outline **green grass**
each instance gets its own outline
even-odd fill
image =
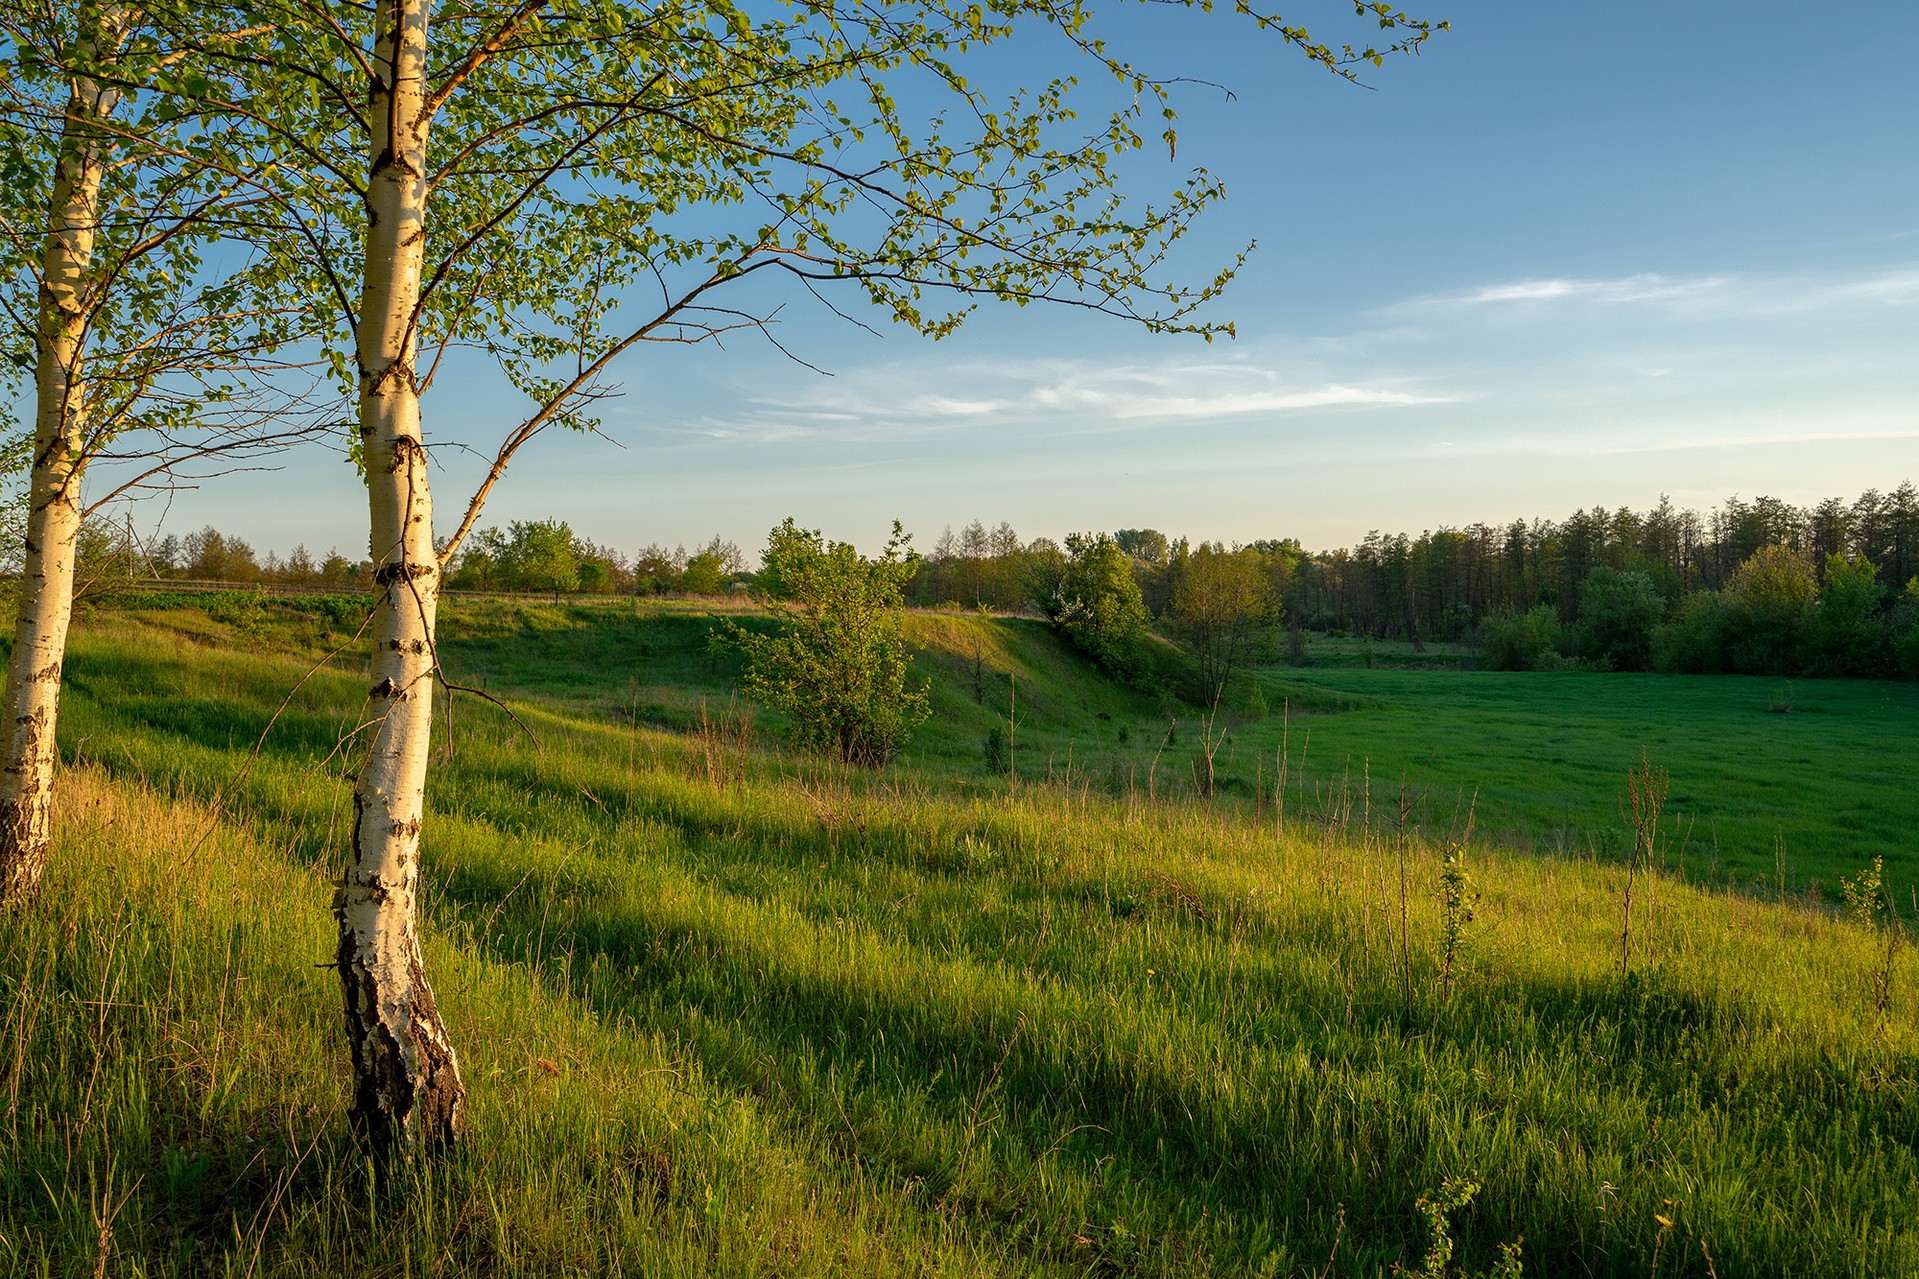
[[[502,610],[446,654],[510,701],[537,741],[484,702],[459,703],[432,782],[425,865],[429,963],[474,1093],[471,1137],[455,1158],[376,1190],[348,1140],[327,899],[350,805],[333,745],[356,722],[365,682],[350,654],[300,687],[250,767],[247,753],[332,624],[288,615],[226,623],[166,609],[101,617],[75,637],[62,739],[71,759],[58,857],[41,907],[0,923],[8,1050],[0,1067],[10,1159],[0,1166],[0,1274],[1378,1275],[1421,1258],[1418,1198],[1458,1175],[1485,1185],[1453,1229],[1475,1273],[1522,1236],[1529,1274],[1642,1276],[1719,1274],[1890,1275],[1919,1270],[1919,1108],[1914,954],[1821,908],[1663,878],[1637,887],[1632,977],[1618,974],[1623,875],[1616,865],[1474,847],[1466,858],[1477,903],[1455,996],[1441,998],[1437,849],[1257,810],[1127,786],[1116,797],[1054,758],[1054,785],[989,778],[964,748],[992,712],[971,698],[968,621],[928,619],[943,720],[899,771],[867,776],[769,749],[777,725],[684,711],[725,697],[726,676],[689,633],[670,643],[633,606],[604,612]],[[994,660],[1032,695],[1031,741],[1139,752],[1161,708],[1097,681],[1036,627],[993,625]],[[1480,677],[1365,670],[1287,678],[1321,698],[1366,700],[1291,731],[1418,713],[1383,675],[1475,683]],[[1893,954],[1893,1008],[1872,1008],[1869,973]]]
[[[1831,896],[1838,880],[1883,855],[1903,906],[1919,874],[1913,833],[1919,830],[1919,795],[1905,782],[1910,760],[1919,755],[1919,685],[1884,681],[1796,681],[1790,714],[1771,711],[1785,681],[1742,677],[1305,669],[1265,672],[1266,696],[1276,709],[1291,698],[1322,707],[1330,695],[1357,704],[1340,714],[1307,714],[1290,722],[1294,766],[1304,754],[1309,789],[1370,770],[1375,804],[1388,803],[1402,781],[1427,796],[1423,819],[1442,828],[1475,792],[1479,827],[1518,847],[1567,855],[1612,854],[1617,844],[1624,776],[1642,757],[1672,774],[1668,837],[1674,863],[1697,877],[1773,880],[1777,845],[1782,841],[1788,892],[1817,886]],[[1270,753],[1278,748],[1282,726],[1270,720],[1236,730],[1243,745]]]

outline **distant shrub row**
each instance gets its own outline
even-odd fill
[[[1495,670],[1544,670],[1579,666],[1602,670],[1806,676],[1919,677],[1919,578],[1895,591],[1879,584],[1877,567],[1860,555],[1828,554],[1820,573],[1807,553],[1780,544],[1761,548],[1737,568],[1725,589],[1695,592],[1673,605],[1647,573],[1595,568],[1583,583],[1577,624],[1566,627],[1551,604],[1487,619],[1477,635],[1481,665]]]

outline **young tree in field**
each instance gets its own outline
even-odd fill
[[[723,594],[733,576],[743,571],[745,563],[740,547],[716,534],[712,540],[686,559],[680,575],[680,589],[689,594],[711,596]]]
[[[1176,631],[1190,644],[1198,664],[1203,702],[1216,707],[1223,697],[1233,673],[1281,620],[1281,601],[1261,554],[1252,548],[1225,549],[1224,545],[1204,543],[1190,550],[1183,543],[1174,551],[1172,593],[1169,620]]]
[[[49,850],[61,674],[74,595],[78,543],[87,513],[81,489],[91,463],[106,456],[122,464],[113,495],[179,475],[183,466],[244,456],[287,443],[304,432],[268,353],[299,331],[299,307],[274,302],[275,288],[289,282],[246,254],[242,241],[268,233],[254,207],[271,160],[218,114],[218,101],[232,93],[189,67],[192,48],[246,37],[245,24],[171,0],[136,6],[95,0],[49,5],[0,0],[0,301],[7,323],[5,366],[33,370],[33,420],[15,640],[0,709],[7,725],[0,771],[0,903],[19,903],[36,892]]]
[[[503,588],[506,584],[504,566],[508,552],[507,536],[496,528],[477,529],[468,539],[456,560],[449,561],[448,584],[456,589],[486,591]]]
[[[561,520],[511,522],[501,563],[502,574],[518,589],[552,593],[557,604],[564,594],[579,587],[581,566],[580,543],[569,526]]]
[[[911,657],[903,632],[903,588],[916,571],[917,558],[909,549],[910,538],[897,522],[881,557],[867,560],[852,544],[826,541],[818,531],[799,529],[790,516],[770,534],[754,596],[780,619],[776,635],[761,635],[727,621],[727,637],[747,658],[741,686],[748,695],[788,715],[798,743],[849,763],[875,767],[885,764],[930,711],[924,693],[907,685]]]
[[[696,344],[742,329],[769,333],[780,284],[807,294],[846,287],[895,321],[935,338],[953,331],[978,299],[1055,303],[1118,316],[1159,332],[1222,332],[1193,311],[1217,295],[1231,268],[1189,287],[1163,274],[1167,251],[1221,190],[1203,170],[1178,181],[1160,204],[1124,196],[1150,138],[1173,156],[1173,86],[1111,51],[1088,7],[1049,0],[997,0],[986,6],[931,0],[874,6],[810,0],[755,13],[722,0],[655,6],[620,0],[474,0],[432,16],[426,0],[225,0],[273,32],[247,50],[206,49],[208,60],[257,58],[283,71],[281,87],[235,106],[285,139],[287,189],[297,189],[307,262],[328,272],[340,319],[339,366],[354,376],[375,572],[373,723],[357,784],[353,855],[337,900],[339,962],[356,1071],[355,1120],[380,1148],[456,1134],[464,1089],[419,956],[415,910],[440,577],[518,450],[555,425],[590,431],[614,361],[641,344]],[[528,414],[504,434],[454,533],[436,548],[421,403],[452,346],[490,358],[528,399]],[[1282,20],[1240,7],[1246,23],[1336,73],[1416,47],[1433,27],[1381,2],[1354,4],[1381,46],[1334,48]],[[1058,78],[999,95],[967,79],[990,45],[1049,46],[1063,65]]]
[[[1066,555],[1052,596],[1042,601],[1042,609],[1058,631],[1108,672],[1126,678],[1136,674],[1149,619],[1130,561],[1110,534],[1069,534],[1065,546]]]

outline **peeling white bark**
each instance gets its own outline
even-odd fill
[[[375,122],[367,203],[369,227],[357,336],[360,383],[359,419],[370,504],[371,556],[377,567],[371,700],[377,720],[367,759],[356,781],[352,860],[334,901],[340,936],[337,956],[355,1075],[354,1120],[378,1152],[443,1144],[459,1135],[465,1094],[456,1059],[426,976],[416,928],[419,851],[432,710],[433,640],[440,572],[433,542],[426,459],[421,440],[414,318],[420,294],[426,215],[425,161],[428,126],[424,83],[429,13],[425,0],[381,0],[370,118]]]
[[[72,81],[41,258],[36,343],[36,420],[20,598],[4,693],[5,757],[0,766],[0,904],[19,904],[36,894],[49,854],[58,708],[65,648],[72,609],[88,404],[84,366],[99,200],[107,157],[103,122],[117,106],[118,93],[83,75]],[[117,8],[98,15],[95,40],[110,47],[121,39],[125,15]]]

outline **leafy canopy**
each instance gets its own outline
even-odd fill
[[[1124,678],[1136,675],[1149,618],[1130,559],[1110,534],[1101,534],[1070,534],[1066,540],[1066,556],[1050,595],[1041,600],[1042,610],[1062,634],[1103,668]]]
[[[801,530],[790,516],[771,532],[754,594],[778,618],[775,634],[761,634],[727,621],[726,637],[747,659],[741,683],[747,695],[789,716],[796,741],[852,764],[884,765],[930,711],[924,691],[907,686],[911,657],[902,629],[902,589],[917,570],[918,559],[898,521],[881,557],[868,560],[850,543],[825,541],[817,530]]]
[[[278,353],[311,331],[301,277],[269,262],[263,248],[282,229],[265,193],[279,160],[258,130],[223,114],[222,104],[256,91],[276,74],[246,60],[227,60],[210,79],[198,56],[203,49],[251,40],[220,7],[161,0],[131,6],[91,2],[49,5],[0,0],[0,352],[0,379],[83,378],[84,394],[66,403],[81,464],[130,431],[150,432],[114,453],[126,466],[121,483],[136,485],[174,468],[245,456],[289,443],[321,424],[304,398],[309,379]],[[66,369],[53,370],[40,347],[47,308],[79,327],[81,352]],[[67,268],[47,275],[48,253],[58,242],[71,256]],[[10,446],[0,464],[12,470],[26,459]]]
[[[417,383],[430,388],[446,351],[467,346],[503,370],[531,405],[495,455],[500,462],[550,425],[595,430],[612,361],[642,343],[703,343],[746,329],[774,338],[782,298],[803,290],[834,306],[850,290],[892,320],[936,337],[954,330],[978,299],[1069,304],[1122,317],[1155,330],[1214,334],[1230,327],[1195,315],[1231,277],[1234,263],[1189,283],[1168,268],[1169,253],[1221,188],[1203,169],[1145,179],[1164,191],[1156,201],[1135,197],[1155,137],[1175,161],[1178,78],[1154,73],[1114,49],[1096,7],[1066,0],[801,1],[745,8],[725,0],[473,0],[432,14],[423,129],[429,129]],[[383,68],[376,38],[419,0],[356,7],[333,0],[207,0],[255,38],[204,46],[208,65],[272,65],[280,74],[254,95],[224,104],[225,117],[273,136],[282,155],[278,192],[291,230],[280,245],[320,277],[335,314],[331,354],[342,382],[353,380],[357,285],[349,270],[363,258],[367,157],[393,127],[367,108]],[[1354,16],[1375,40],[1335,45],[1242,1],[1223,13],[1340,75],[1416,48],[1439,26],[1382,3],[1354,2]],[[991,88],[993,57],[1009,44],[1062,68],[1043,82]],[[478,504],[446,547],[456,553]]]

